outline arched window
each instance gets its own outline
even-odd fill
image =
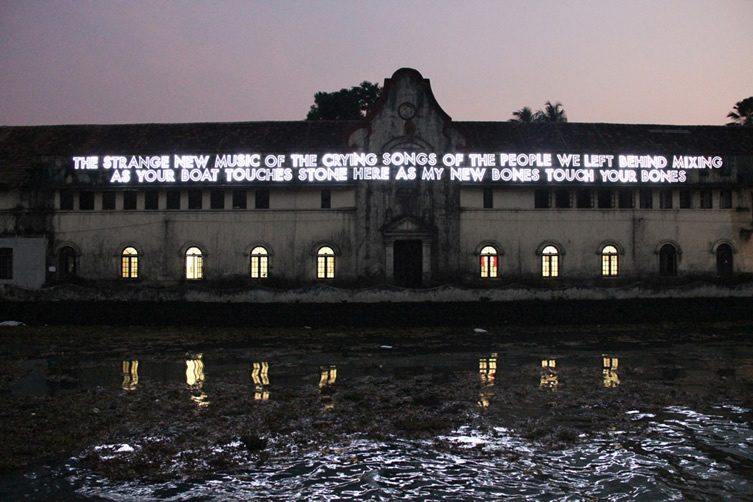
[[[616,247],[612,245],[607,245],[602,248],[601,255],[601,273],[602,277],[615,277],[619,275],[618,252]]]
[[[253,279],[264,279],[268,277],[268,252],[263,246],[258,246],[253,248],[250,254],[250,277]]]
[[[730,277],[733,273],[733,254],[732,247],[728,244],[720,244],[716,250],[716,258],[717,274],[721,277]]]
[[[677,275],[677,250],[672,244],[664,244],[660,249],[659,254],[660,276],[673,276]]]
[[[498,260],[499,258],[497,250],[492,246],[485,246],[480,253],[480,278],[498,278]]]
[[[58,264],[58,278],[62,281],[67,281],[77,276],[77,258],[75,250],[72,247],[66,246],[59,249]]]
[[[137,279],[139,275],[139,258],[138,251],[133,247],[125,247],[121,253],[121,270],[120,274],[122,279]]]
[[[559,250],[554,245],[546,245],[541,252],[541,271],[542,277],[548,277],[550,278],[559,277]]]
[[[328,246],[321,246],[317,252],[317,279],[333,279],[335,276],[335,257],[333,249]]]
[[[203,257],[201,249],[197,247],[190,247],[185,254],[185,278],[189,280],[198,280],[203,279]]]

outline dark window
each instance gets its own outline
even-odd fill
[[[729,190],[721,190],[719,196],[719,209],[730,209],[732,206],[732,192]]]
[[[712,190],[701,190],[700,195],[700,207],[703,209],[711,209],[713,205],[712,200]]]
[[[728,277],[732,275],[733,271],[733,259],[732,248],[727,244],[722,244],[717,247],[716,253],[717,273],[720,277]]]
[[[677,273],[677,252],[674,246],[670,244],[666,244],[661,247],[659,254],[660,268],[660,275],[665,276],[675,276]]]
[[[689,190],[681,190],[679,194],[680,196],[680,209],[687,209],[692,207],[692,192]]]
[[[73,192],[68,190],[64,190],[60,192],[60,210],[73,210],[74,203],[74,199]]]
[[[603,209],[608,208],[613,208],[613,201],[612,194],[610,190],[599,190],[598,192],[597,199],[598,207]]]
[[[653,194],[652,190],[648,189],[640,190],[639,196],[640,198],[640,209],[649,209],[653,208]]]
[[[483,208],[493,208],[494,206],[493,193],[493,189],[490,187],[483,187]]]
[[[115,210],[116,202],[116,193],[111,191],[107,192],[103,192],[102,197],[102,210]]]
[[[672,209],[673,205],[673,194],[672,190],[663,190],[659,192],[660,208],[663,209]]]
[[[246,190],[233,190],[232,194],[233,200],[232,205],[233,203],[233,209],[247,209],[247,194]]]
[[[593,206],[592,194],[591,190],[582,189],[577,191],[577,208],[592,208]]]
[[[210,193],[210,205],[211,209],[224,209],[225,205],[225,192],[222,190],[212,190]]]
[[[618,207],[622,209],[630,209],[634,207],[634,197],[633,190],[628,189],[618,190]]]
[[[535,208],[549,208],[550,204],[549,191],[541,189],[535,191]]]
[[[166,193],[166,209],[181,209],[181,192],[176,190],[171,190]]]
[[[269,190],[263,189],[261,190],[255,190],[255,209],[269,209]]]
[[[329,190],[322,190],[321,193],[321,208],[326,209],[332,208],[331,207],[331,191]]]
[[[79,210],[94,210],[94,192],[88,191],[83,191],[79,193]]]
[[[123,210],[133,210],[137,209],[137,191],[123,191]]]
[[[0,248],[0,279],[13,279],[13,248]]]
[[[555,207],[560,208],[570,208],[571,206],[570,194],[569,190],[565,189],[559,189],[554,192],[555,200]]]
[[[77,272],[77,260],[76,253],[73,248],[67,246],[59,249],[58,264],[58,276],[59,280],[64,281],[69,280],[76,276]]]
[[[203,204],[202,199],[203,195],[201,190],[188,190],[188,209],[202,209]]]
[[[159,192],[155,190],[150,190],[145,192],[145,210],[159,210]]]

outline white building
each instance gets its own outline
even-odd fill
[[[134,291],[156,285],[175,291],[200,285],[207,291],[231,287],[238,291],[293,291],[324,283],[346,290],[383,286],[386,295],[400,285],[411,291],[446,285],[477,294],[517,286],[541,292],[555,288],[600,289],[638,283],[666,289],[689,282],[743,282],[753,270],[752,230],[753,128],[736,127],[557,123],[455,122],[438,106],[427,80],[413,69],[401,69],[385,82],[382,100],[363,121],[323,121],[14,127],[0,127],[0,283],[35,289],[73,282],[83,286]]]

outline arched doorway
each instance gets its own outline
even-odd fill
[[[733,275],[733,252],[732,247],[728,244],[720,244],[716,249],[716,261],[717,275],[721,277],[729,277]]]
[[[672,244],[665,244],[660,248],[659,255],[659,261],[660,275],[665,277],[676,276],[677,274],[677,250]]]

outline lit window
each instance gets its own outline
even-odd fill
[[[268,251],[263,247],[259,246],[254,248],[251,252],[250,257],[250,274],[252,279],[264,279],[268,277]]]
[[[494,278],[498,277],[498,254],[496,249],[491,246],[486,246],[481,250],[480,257],[480,278]]]
[[[139,272],[139,260],[138,251],[132,247],[126,247],[121,254],[121,278],[126,279],[134,279],[138,278]]]
[[[333,279],[335,275],[335,258],[333,248],[326,246],[322,246],[317,253],[317,279]]]
[[[191,280],[199,280],[203,278],[203,260],[202,251],[197,247],[191,247],[186,251],[185,258],[185,267],[186,279]]]
[[[558,250],[555,246],[549,245],[542,250],[542,277],[559,277],[559,254]]]
[[[607,245],[602,249],[601,256],[602,267],[601,274],[604,277],[612,277],[617,276],[619,272],[618,261],[618,252],[615,246],[611,245]]]

